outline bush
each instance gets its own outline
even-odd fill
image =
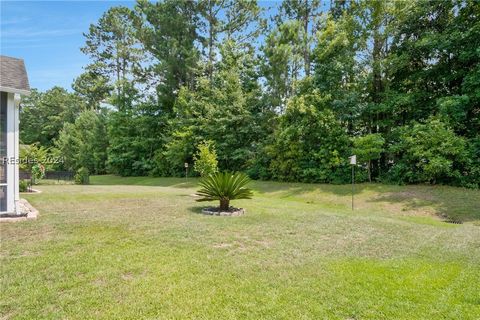
[[[462,172],[460,185],[465,187],[472,188],[480,188],[480,135],[477,136],[467,141],[466,151],[467,153],[465,160],[464,169]]]
[[[437,183],[458,183],[462,175],[460,168],[465,161],[466,156],[465,149],[465,141],[463,137],[458,136],[440,120],[431,117],[425,124],[419,123],[397,129],[397,140],[390,149],[396,156],[396,162],[389,171],[389,180],[399,183],[421,183],[426,182],[434,184]]]
[[[44,170],[51,170],[52,166],[48,160],[53,156],[52,149],[46,148],[35,143],[36,144],[27,145],[21,144],[19,150],[19,155],[22,160],[19,165],[19,169],[26,171],[31,172],[34,166],[42,164],[44,166]]]
[[[31,185],[30,181],[26,180],[20,180],[19,183],[19,191],[22,192],[28,192]]]
[[[233,174],[228,172],[224,173],[215,173],[201,180],[200,185],[201,189],[196,194],[202,198],[196,200],[198,201],[205,201],[220,200],[220,211],[228,211],[230,200],[239,199],[251,199],[252,195],[253,195],[251,190],[245,187],[250,181],[249,177],[246,174],[238,172]]]
[[[33,179],[33,183],[36,184],[39,182],[37,181],[45,177],[45,167],[41,164],[34,164],[31,170],[31,174]]]
[[[79,169],[75,175],[75,183],[84,185],[89,184],[89,172],[87,168],[83,167]]]
[[[273,143],[268,149],[271,160],[269,169],[273,179],[284,181],[318,183],[342,183],[350,181],[348,158],[350,154],[350,141],[340,122],[336,118],[332,110],[326,109],[318,100],[316,105],[311,104],[307,98],[301,96],[290,99],[285,113],[280,118],[279,126],[275,130]]]
[[[197,147],[198,151],[194,156],[194,170],[199,173],[203,178],[211,174],[218,172],[218,162],[216,152],[214,145],[212,141],[202,141]]]

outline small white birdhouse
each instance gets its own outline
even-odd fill
[[[352,165],[356,165],[357,162],[356,155],[353,155],[349,157],[350,161],[351,166]]]

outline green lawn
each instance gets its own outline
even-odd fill
[[[91,178],[92,186],[58,185],[39,186],[43,193],[24,196],[41,211],[39,220],[1,224],[1,279],[0,318],[11,319],[320,319],[480,319],[480,191],[448,187],[365,185],[357,186],[356,211],[350,209],[350,186],[315,185],[254,182],[255,196],[252,200],[233,201],[233,205],[247,208],[247,215],[240,217],[215,217],[198,214],[203,204],[194,202],[195,180],[164,178],[124,178],[104,176]],[[445,223],[443,217],[464,223],[460,224]]]

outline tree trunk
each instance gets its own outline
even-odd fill
[[[227,199],[220,199],[220,211],[228,211],[229,209],[229,201],[231,200]]]
[[[211,81],[212,80],[213,70],[213,34],[212,27],[210,27],[209,38],[209,44],[208,61],[208,65],[207,67],[208,77]]]
[[[308,30],[310,14],[310,10],[308,0],[305,0],[305,10],[303,19],[304,37],[304,48],[303,48],[305,75],[308,77],[310,74],[310,60],[309,47],[308,34]]]
[[[368,163],[368,174],[369,182],[372,182],[371,175],[371,160],[369,160]]]
[[[214,25],[213,18],[214,20],[212,8],[213,10],[213,4],[209,2],[208,19],[209,28],[208,45],[208,58],[207,71],[208,77],[210,81],[212,80],[213,72],[213,67],[214,53],[213,49],[214,41]]]
[[[372,90],[371,94],[372,100],[375,105],[375,116],[374,123],[372,127],[374,133],[379,133],[384,134],[388,127],[385,121],[388,116],[383,110],[379,110],[378,107],[384,99],[382,95],[385,91],[383,66],[386,52],[384,47],[386,43],[385,32],[382,28],[385,14],[384,5],[381,1],[378,2],[372,2],[372,25],[371,27],[373,31],[372,36],[373,40],[372,57]],[[369,180],[371,183],[372,171],[373,168],[373,175],[377,178],[380,174],[381,168],[385,166],[385,153],[383,153],[380,159],[373,160],[373,163],[369,160]]]

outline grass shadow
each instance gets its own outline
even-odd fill
[[[193,188],[197,186],[198,182],[198,178],[190,178],[164,177],[149,177],[145,176],[135,177],[123,177],[115,175],[98,175],[90,177],[90,184],[95,185],[127,185],[150,186],[170,187],[181,188]]]
[[[376,183],[361,183],[355,185],[355,193],[356,201],[363,202],[365,210],[375,209],[384,204],[391,205],[392,212],[410,211],[414,214],[423,211],[432,211],[440,217],[444,219],[463,222],[480,222],[480,210],[478,204],[480,200],[480,192],[475,190],[446,186],[418,185],[399,186]],[[342,185],[324,184],[292,183],[256,180],[251,183],[250,187],[260,196],[274,197],[280,200],[289,198],[306,202],[321,203],[325,202],[346,203],[351,194],[351,184]],[[195,178],[135,177],[123,177],[111,175],[104,175],[100,176],[91,176],[92,185],[117,185],[169,187],[183,189],[192,189],[197,187],[199,179]]]
[[[384,203],[394,205],[398,211],[413,212],[434,211],[437,216],[445,220],[456,222],[471,222],[480,223],[480,192],[476,190],[448,186],[428,185],[408,185],[404,186],[391,184],[369,183],[355,184],[355,196],[358,201],[373,205]],[[255,191],[264,195],[273,193],[280,198],[298,197],[304,198],[307,203],[310,199],[318,198],[324,200],[325,195],[332,195],[340,198],[350,197],[352,191],[351,184],[338,185],[324,184],[289,183],[266,181],[254,181],[252,185]]]
[[[385,202],[395,204],[400,204],[406,210],[416,211],[429,209],[434,211],[437,216],[445,220],[461,223],[466,222],[476,222],[480,221],[480,209],[478,205],[480,202],[480,192],[476,190],[446,186],[418,185],[412,185],[408,186],[398,186],[395,191],[381,193],[376,197],[368,200],[368,202],[375,203]]]
[[[206,208],[208,206],[204,205],[202,206],[196,206],[188,207],[187,210],[192,213],[197,214],[202,214],[202,209]]]
[[[263,181],[256,180],[252,182],[252,186],[259,194],[274,193],[278,193],[283,196],[294,196],[312,192],[330,193],[339,196],[350,196],[352,191],[352,184],[324,184],[302,183],[287,182]],[[359,183],[354,186],[356,194],[367,190],[372,191],[383,192],[391,188],[391,185],[387,185],[376,183]]]

